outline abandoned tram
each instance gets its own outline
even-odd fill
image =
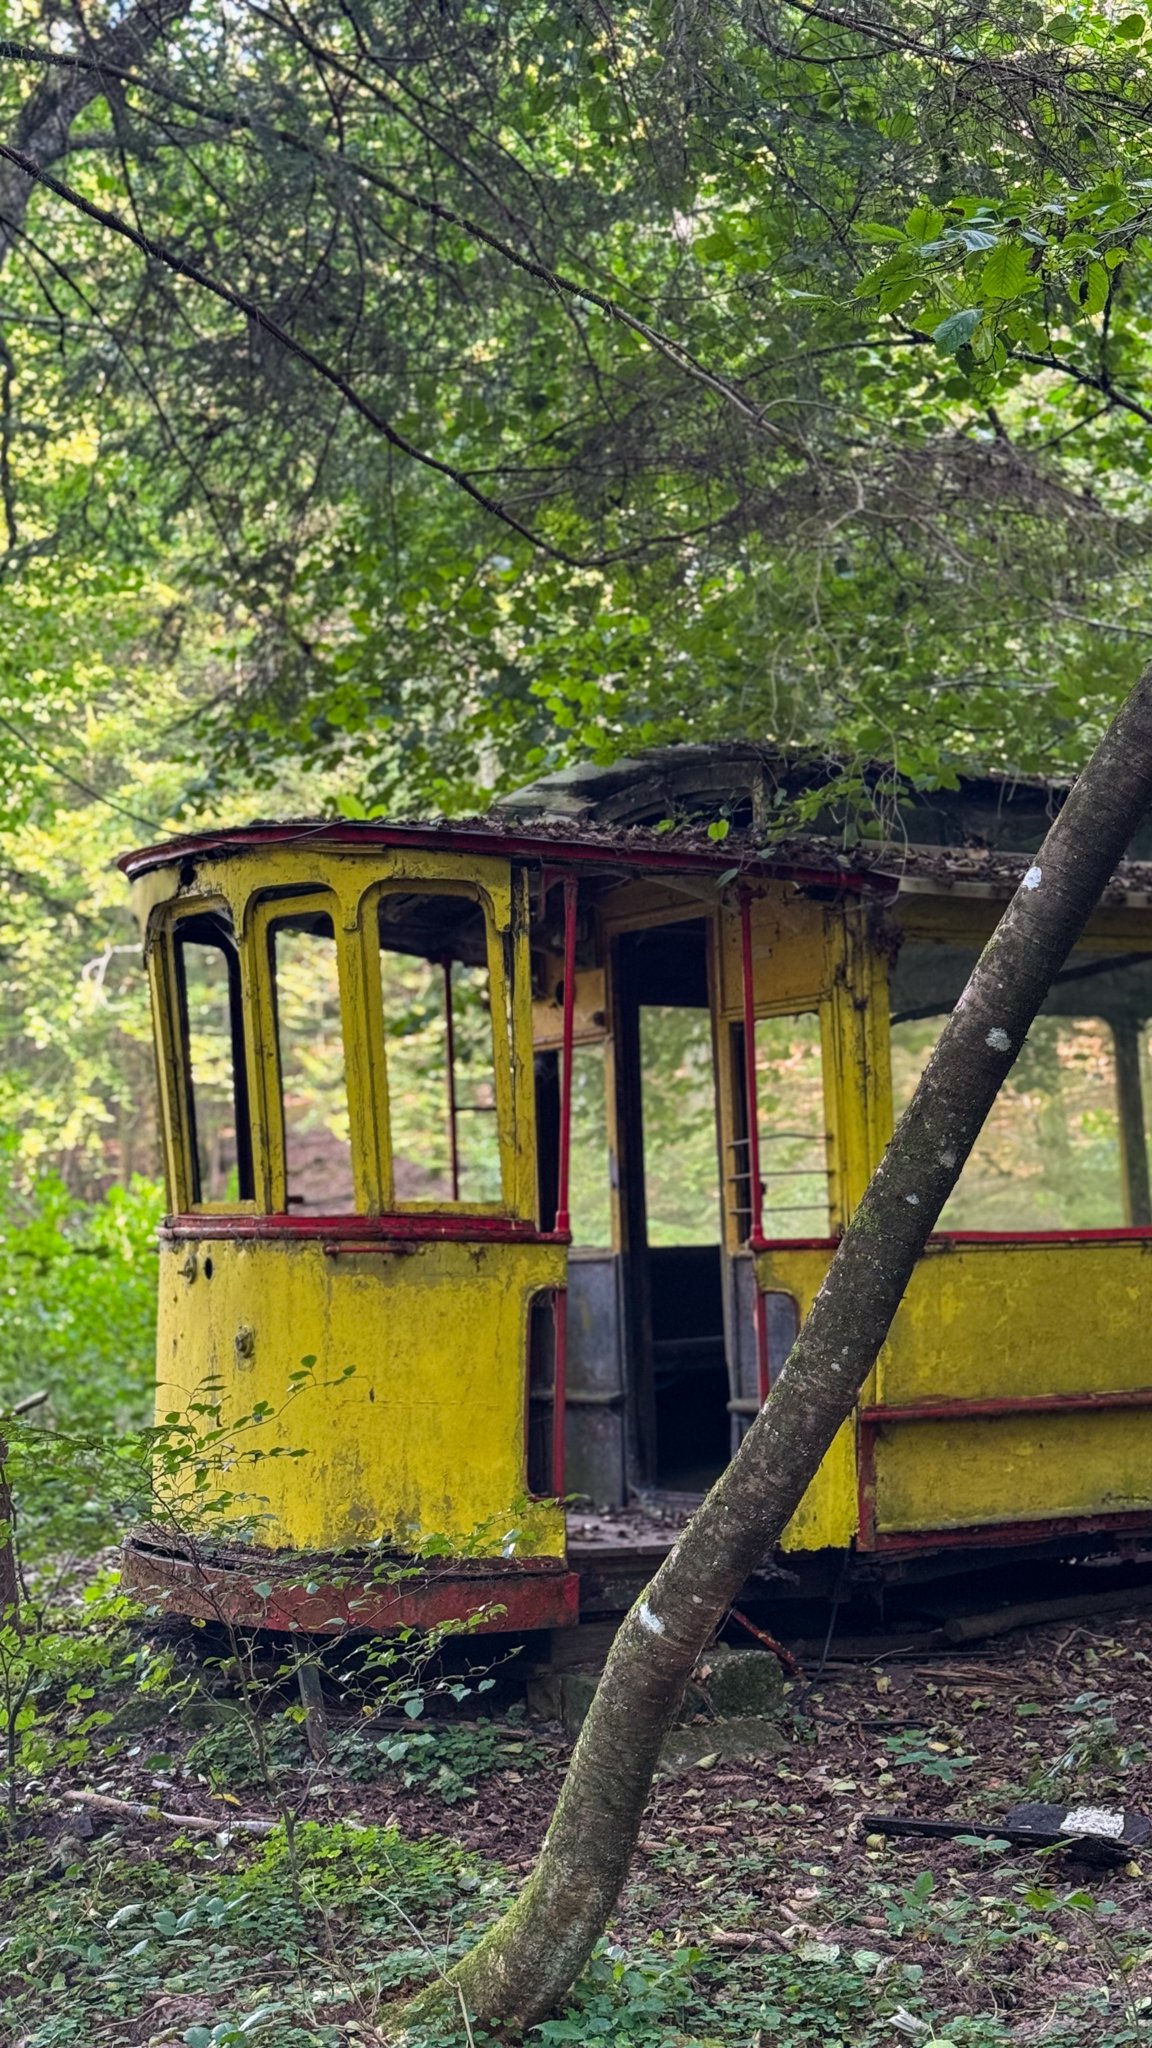
[[[629,1603],[766,1395],[948,1013],[1062,796],[1056,786],[974,779],[929,797],[906,791],[887,837],[847,844],[833,817],[818,818],[807,837],[769,843],[762,821],[805,791],[805,768],[752,748],[681,748],[542,781],[476,824],[277,823],[193,836],[126,856],[150,968],[169,1206],[159,1257],[158,1414],[243,1418],[241,1457],[209,1548],[181,1537],[178,1513],[129,1539],[129,1581],[179,1611],[310,1630],[464,1620],[501,1630],[557,1628]],[[1152,830],[1124,865],[1046,1002],[914,1277],[876,1369],[766,1570],[828,1585],[845,1564],[895,1573],[948,1557],[1132,1549],[1152,1526],[1152,1221],[1148,1131],[1152,953]]]

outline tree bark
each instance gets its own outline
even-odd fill
[[[464,2004],[473,2017],[519,2033],[554,2010],[588,1959],[625,1881],[662,1742],[694,1664],[748,1574],[777,1543],[877,1357],[912,1271],[1047,991],[1152,800],[1152,667],[1144,673],[1082,773],[978,963],[849,1227],[780,1377],[733,1459],[627,1617],[616,1640],[576,1748],[536,1867],[508,1912],[446,1977],[397,2015],[398,2030]]]

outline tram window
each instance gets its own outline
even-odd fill
[[[194,1205],[249,1201],[254,1193],[238,963],[231,934],[221,920],[207,916],[181,920],[176,929],[175,948],[181,1024],[188,1084],[187,1119]]]
[[[355,1206],[335,935],[330,917],[312,914],[279,920],[271,927],[275,982],[276,1018],[284,1139],[287,1206],[291,1213],[306,1215],[341,1214]]]
[[[815,1011],[758,1019],[755,1028],[757,1098],[763,1231],[769,1239],[827,1237],[830,1227],[826,1124],[820,1020]],[[733,1029],[732,1071],[736,1097],[734,1163],[729,1184],[734,1189],[737,1236],[743,1241],[751,1229],[747,1149],[743,1026]]]
[[[826,1121],[824,1098],[820,1019],[817,1013],[809,1012],[757,1020],[755,1030],[757,1093],[764,1234],[772,1238],[826,1236],[830,1227]]]
[[[720,1240],[720,1218],[717,1194],[717,1141],[711,1017],[705,1008],[642,1004],[639,1011],[645,1193],[648,1244],[652,1246],[717,1245]]]
[[[1079,948],[1054,984],[1033,1024],[941,1217],[941,1229],[991,1231],[1111,1228],[1150,1222],[1144,1104],[1148,1099],[1147,1072],[1141,1080],[1141,1046],[1148,1036],[1144,1020],[1152,1011],[1152,960],[1140,954],[1110,956]],[[905,1109],[940,1032],[978,957],[975,949],[909,942],[899,956],[892,984],[892,1071],[895,1114]]]
[[[473,899],[444,895],[417,897],[388,892],[380,902],[380,961],[394,1201],[496,1203],[502,1199],[502,1173],[495,1079],[494,1043],[484,914]]]
[[[573,1066],[570,1172],[570,1206],[573,1243],[584,1248],[611,1248],[612,1242],[610,1159],[606,1095],[605,1049],[602,1042],[573,1047]]]

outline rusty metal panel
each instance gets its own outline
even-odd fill
[[[566,1418],[566,1489],[571,1493],[585,1496],[597,1506],[615,1507],[625,1500],[624,1385],[619,1259],[609,1251],[573,1250],[568,1265],[568,1348]]]
[[[315,1561],[306,1576],[262,1563],[255,1574],[236,1565],[213,1565],[129,1539],[123,1547],[122,1583],[138,1598],[165,1611],[238,1626],[317,1635],[340,1635],[355,1631],[385,1632],[406,1627],[437,1627],[456,1622],[476,1634],[570,1627],[579,1619],[579,1579],[573,1572],[539,1563],[500,1570],[412,1572],[408,1566],[393,1584],[335,1577],[336,1558],[327,1561],[335,1583],[319,1582]]]
[[[254,1238],[164,1245],[160,1260],[158,1413],[186,1412],[207,1378],[219,1383],[226,1415],[244,1417],[265,1403],[265,1418],[248,1430],[244,1448],[267,1453],[229,1514],[238,1524],[261,1515],[261,1547],[340,1551],[383,1538],[403,1550],[441,1538],[454,1553],[502,1555],[514,1530],[517,1556],[564,1555],[563,1513],[550,1502],[525,1500],[525,1425],[528,1316],[532,1297],[564,1280],[564,1251],[554,1244],[415,1240],[395,1254],[349,1241],[331,1256],[322,1241]],[[289,1376],[310,1357],[317,1369],[295,1383]]]
[[[876,1406],[904,1406],[932,1401],[1014,1400],[1044,1395],[1102,1393],[1152,1386],[1152,1361],[1148,1333],[1148,1308],[1152,1278],[1152,1239],[1118,1232],[983,1241],[950,1234],[935,1238],[917,1266],[880,1357]],[[1061,1511],[1056,1491],[1035,1509]]]

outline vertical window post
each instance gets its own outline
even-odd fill
[[[569,1203],[575,994],[576,919],[578,882],[575,876],[563,877],[564,930],[562,1054],[562,1082],[555,1232],[566,1236],[571,1232]],[[552,1433],[552,1484],[555,1495],[562,1495],[564,1486],[567,1321],[567,1289],[558,1289],[554,1296],[554,1363]]]
[[[740,895],[744,1056],[750,1225],[748,1247],[754,1256],[764,1248],[763,1221],[763,1196],[761,1176],[756,1062],[755,1009],[750,892],[743,890]],[[758,1393],[762,1405],[770,1391],[770,1367],[766,1307],[763,1294],[757,1282],[753,1294],[753,1311],[757,1361]]]
[[[557,1209],[554,1227],[558,1233],[568,1233],[570,1229],[569,1199],[574,1031],[576,916],[578,883],[574,876],[566,876],[563,881],[564,921],[563,1013],[562,1032],[562,1086],[559,1143]]]
[[[440,960],[444,977],[444,1002],[446,1037],[446,1076],[452,1198],[454,1202],[460,1200],[460,1175],[457,1096],[456,1087],[455,1032],[452,981],[452,961],[450,955],[446,955]]]

